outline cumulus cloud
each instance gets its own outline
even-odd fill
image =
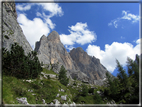
[[[123,10],[122,13],[123,16],[115,19],[113,20],[109,23],[108,22],[108,26],[110,26],[114,25],[115,28],[118,28],[118,24],[123,20],[128,20],[132,22],[133,23],[135,23],[139,21],[140,17],[139,15],[135,15],[131,13],[126,12],[128,11]]]
[[[96,35],[93,31],[91,31],[86,27],[88,27],[87,23],[78,22],[77,24],[76,22],[76,25],[69,26],[69,30],[67,30],[71,33],[68,35],[64,34],[60,34],[61,42],[65,45],[71,47],[73,47],[74,44],[77,43],[82,45],[93,42],[94,41],[95,41],[97,36]]]
[[[26,11],[31,9],[31,6],[34,4],[31,3],[27,5],[26,3],[22,3],[22,5],[18,4],[17,6],[16,4],[16,9],[22,11]]]
[[[18,17],[17,19],[20,24],[20,26],[21,26],[26,37],[33,49],[34,49],[35,45],[35,43],[37,40],[38,42],[40,38],[44,33],[44,35],[48,35],[49,32],[50,34],[50,29],[54,29],[56,25],[56,24],[52,22],[51,17],[56,16],[62,16],[63,14],[62,8],[56,3],[21,3],[23,4],[18,4],[16,7],[18,11]],[[26,13],[21,14],[21,10],[23,12],[31,9],[32,5],[33,6],[35,5],[41,7],[41,9],[44,9],[44,12],[40,13],[38,10],[35,14],[35,18],[31,20],[29,19],[27,18],[29,17],[24,14]],[[48,11],[50,13],[47,15],[44,13],[46,12]]]
[[[56,3],[40,3],[36,4],[42,6],[44,10],[49,11],[51,13],[49,17],[54,17],[52,16],[57,15],[62,16],[63,14],[62,8]]]
[[[39,18],[34,18],[33,20],[29,20],[24,14],[20,14],[17,19],[20,24],[21,28],[22,27],[24,34],[32,47],[34,50],[35,42],[40,40],[40,38],[43,34],[46,35],[50,32],[49,26],[45,23]]]
[[[140,54],[140,40],[139,38],[136,42],[136,46],[134,46],[131,44],[126,42],[124,43],[113,42],[111,45],[106,44],[105,46],[105,50],[101,50],[99,46],[93,45],[88,45],[87,49],[86,50],[89,55],[94,56],[100,59],[100,62],[106,67],[108,71],[113,72],[116,67],[116,59],[124,66],[126,65],[127,57],[129,57],[133,59],[133,60],[135,59],[135,55],[138,54]]]

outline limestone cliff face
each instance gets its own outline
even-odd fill
[[[47,38],[44,34],[41,38],[39,42],[36,42],[35,51],[37,51],[40,62],[43,62],[43,64],[51,64],[49,63],[54,64],[59,63],[63,65],[67,70],[75,70],[75,68],[73,64],[73,62],[70,56],[64,47],[60,40],[59,34],[55,31],[52,31],[48,36]]]
[[[24,34],[23,33],[23,32],[20,26],[17,21],[17,16],[15,7],[15,3],[13,2],[6,2],[2,4],[3,8],[2,13],[3,18],[2,16],[2,38],[3,36],[2,43],[2,47],[6,48],[6,49],[10,50],[11,46],[14,42],[16,42],[21,46],[22,46],[26,54],[30,52],[31,50],[32,52],[32,49]]]
[[[106,77],[105,73],[106,75],[107,69],[99,62],[101,61],[93,56],[94,57],[92,57],[87,54],[81,47],[76,48],[75,50],[75,48],[71,50],[69,54],[70,54],[71,58],[75,61],[80,71],[86,74],[90,78],[94,80],[104,79]]]

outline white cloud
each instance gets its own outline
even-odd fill
[[[113,72],[116,67],[116,58],[123,66],[126,65],[127,57],[129,57],[133,59],[133,60],[135,59],[135,55],[138,54],[140,54],[140,40],[139,38],[136,42],[138,44],[134,47],[132,44],[128,43],[125,43],[127,42],[123,43],[114,42],[110,45],[106,44],[105,46],[105,50],[101,50],[99,46],[93,45],[89,45],[87,49],[86,50],[89,55],[94,56],[100,59],[100,62],[106,67],[108,71]]]
[[[63,14],[62,8],[56,3],[39,3],[36,5],[41,5],[42,6],[44,10],[49,11],[51,13],[50,16],[50,17],[54,17],[52,16],[57,15],[62,16]]]
[[[126,12],[128,11],[123,10],[122,13],[123,16],[119,18],[117,18],[113,20],[109,23],[108,22],[108,26],[110,26],[114,25],[115,28],[118,28],[118,23],[122,21],[123,20],[128,20],[132,22],[133,23],[135,23],[139,21],[140,17],[139,15],[135,15],[131,13]],[[124,28],[123,26],[122,28]]]
[[[43,34],[46,35],[50,32],[49,26],[45,23],[39,18],[34,18],[33,20],[29,20],[24,14],[19,14],[17,19],[20,24],[20,26],[21,26],[26,37],[33,49],[34,49],[35,43],[35,42],[40,40],[40,38]]]
[[[34,4],[30,3],[28,5],[24,3],[22,5],[18,5],[20,4],[16,5],[16,9],[21,11],[25,11],[30,10],[32,5]]]
[[[72,48],[72,44],[73,45],[76,43],[83,45],[89,43],[93,42],[94,41],[95,41],[97,36],[96,35],[93,31],[91,31],[88,29],[86,28],[88,27],[87,23],[78,22],[77,24],[76,22],[76,25],[69,26],[70,29],[68,30],[70,33],[69,35],[63,34],[60,35],[61,41],[63,44],[67,46],[68,45],[70,45]]]
[[[140,17],[138,15],[130,14],[132,13],[127,13],[127,12],[123,10],[122,13],[123,14],[125,15],[120,19],[132,20],[132,23],[135,23],[139,21]]]

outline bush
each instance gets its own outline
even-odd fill
[[[94,88],[89,88],[88,91],[90,93],[94,93]]]
[[[103,104],[104,103],[100,95],[96,92],[95,91],[94,99],[94,103],[97,104]]]
[[[42,70],[40,63],[36,55],[37,55],[37,53],[33,51],[26,56],[24,53],[24,52],[23,48],[16,43],[13,43],[11,47],[11,51],[7,51],[4,47],[2,50],[2,62],[3,74],[7,75],[14,76],[21,79],[36,78],[37,78],[38,74],[40,74],[40,73]]]
[[[67,78],[66,73],[67,72],[62,64],[59,74],[59,79],[60,83],[66,86],[67,86],[68,82],[69,84],[69,79]]]
[[[88,89],[86,85],[84,84],[82,84],[82,91],[81,95],[84,96],[86,96],[88,93]]]
[[[50,75],[48,75],[47,78],[50,79]]]

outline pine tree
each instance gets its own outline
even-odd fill
[[[66,86],[69,82],[69,80],[66,75],[66,71],[67,72],[64,67],[63,64],[60,69],[59,75],[59,79],[60,83],[61,83]]]
[[[24,52],[23,48],[16,43],[14,43],[13,45],[12,43],[11,49],[12,50],[8,51],[7,50],[3,48],[2,51],[3,51],[2,54],[3,57],[2,62],[3,74],[8,75],[14,76],[18,78],[26,78],[24,79],[31,78],[36,78],[38,75],[42,70],[41,65],[40,67],[40,63],[36,55],[37,55],[37,53],[33,51],[26,56],[24,53]]]
[[[119,72],[117,75],[117,78],[112,79],[108,73],[106,74],[107,78],[107,86],[104,91],[104,95],[105,95],[109,98],[115,100],[115,102],[119,103],[128,104],[138,104],[139,102],[139,58],[140,57],[136,56],[136,60],[135,61],[131,60],[133,59],[127,58],[128,76],[126,73],[126,70],[123,69],[122,64],[121,66],[118,60],[116,60],[117,66],[117,68]]]

